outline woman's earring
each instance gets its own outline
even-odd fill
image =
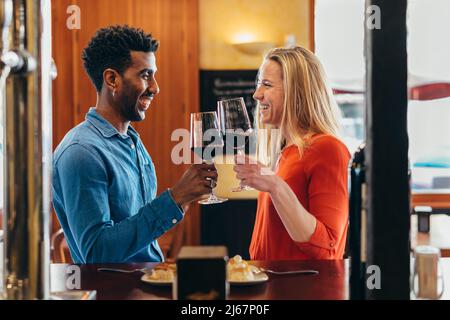
[[[112,92],[112,97],[116,96],[115,95],[115,87]]]

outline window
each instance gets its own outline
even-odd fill
[[[432,2],[421,0],[408,0],[408,57],[410,100],[408,106],[408,131],[410,142],[410,158],[412,174],[412,186],[414,192],[445,192],[450,193],[450,58],[450,43],[447,39],[450,26],[448,15],[450,11],[450,2],[446,0],[436,0]]]
[[[424,0],[409,0],[407,24],[408,28],[408,83],[410,99],[408,106],[409,155],[412,175],[412,193],[450,193],[450,43],[447,39],[450,28],[450,21],[447,16],[450,11],[450,0],[436,0],[432,2]],[[323,64],[334,91],[343,116],[341,133],[344,141],[352,154],[364,137],[364,20],[365,0],[316,0],[315,17],[316,53]]]
[[[364,0],[316,0],[315,7],[315,37],[316,53],[324,67],[331,85],[335,93],[335,98],[341,110],[342,117],[341,122],[341,136],[352,155],[365,138],[364,123],[364,73],[365,67],[363,51],[364,43]]]

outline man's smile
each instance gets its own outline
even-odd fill
[[[138,99],[138,103],[139,109],[143,110],[141,111],[146,111],[149,107],[153,99],[153,95],[143,95]]]

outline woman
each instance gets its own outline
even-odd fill
[[[259,71],[257,87],[253,97],[257,100],[259,113],[258,156],[268,167],[260,163],[250,165],[248,159],[237,159],[239,164],[234,167],[238,179],[244,184],[259,190],[257,215],[250,247],[250,255],[253,260],[328,259],[341,259],[344,253],[348,221],[348,205],[347,172],[350,155],[345,145],[337,138],[338,130],[338,109],[333,99],[332,92],[326,83],[324,71],[317,57],[309,51],[300,47],[291,48],[275,48],[267,54]]]

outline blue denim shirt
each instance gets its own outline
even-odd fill
[[[156,198],[157,183],[154,166],[150,157],[142,143],[137,132],[130,126],[126,135],[122,135],[108,122],[97,113],[94,107],[86,114],[86,120],[68,132],[55,151],[53,161],[53,205],[64,232],[74,263],[152,262],[163,261],[164,258],[156,239],[182,219],[183,212],[174,201],[169,191],[164,192]]]

